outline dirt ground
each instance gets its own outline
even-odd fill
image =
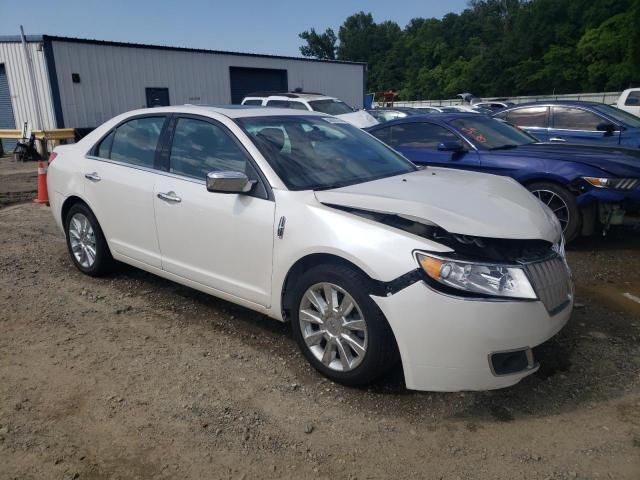
[[[494,392],[436,393],[406,391],[399,370],[369,389],[352,389],[330,383],[309,367],[296,349],[289,327],[228,303],[125,266],[107,278],[93,279],[80,274],[71,264],[62,238],[47,207],[26,203],[0,208],[0,479],[251,479],[255,478],[384,479],[640,479],[640,305],[622,294],[640,295],[640,233],[620,230],[606,238],[583,241],[572,247],[568,257],[578,285],[578,304],[566,329],[535,352],[544,367],[514,387]],[[7,191],[7,174],[0,175],[0,199]],[[22,165],[11,173],[11,179],[27,178]],[[33,176],[16,190],[27,191]]]

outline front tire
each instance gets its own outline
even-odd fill
[[[100,226],[91,209],[85,203],[76,203],[69,210],[65,219],[65,231],[68,249],[74,265],[82,272],[90,276],[101,276],[112,270],[114,262]]]
[[[308,270],[296,283],[291,317],[293,334],[300,349],[310,364],[328,378],[342,384],[356,386],[369,384],[387,372],[396,365],[398,358],[397,348],[392,331],[380,309],[370,297],[369,279],[354,269],[338,265],[321,265]]]
[[[567,242],[571,241],[578,235],[581,222],[581,215],[576,203],[575,196],[565,188],[556,184],[547,182],[537,182],[527,186],[528,190],[534,194],[538,199],[547,205],[551,209],[558,219],[562,227],[564,236]]]

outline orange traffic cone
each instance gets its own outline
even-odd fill
[[[49,204],[47,185],[47,161],[38,161],[38,189],[37,196],[34,200],[35,203],[44,204]]]

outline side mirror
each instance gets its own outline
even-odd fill
[[[224,193],[236,193],[238,194],[250,192],[255,182],[250,180],[245,173],[234,171],[215,171],[207,174],[206,181],[206,187],[209,192]]]
[[[453,152],[455,153],[464,151],[464,147],[463,146],[460,142],[452,141],[446,141],[448,142],[443,142],[438,145],[437,149],[440,151],[448,151]]]
[[[610,135],[615,131],[616,127],[616,126],[611,123],[605,122],[604,122],[597,124],[596,129],[599,131],[605,132],[605,134]]]

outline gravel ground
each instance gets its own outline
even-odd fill
[[[37,177],[37,162],[15,162],[8,156],[0,157],[0,208],[15,203],[32,199],[36,196]]]
[[[333,384],[308,367],[291,338],[289,327],[247,310],[125,266],[108,278],[94,279],[81,275],[72,265],[48,207],[28,203],[0,209],[0,479],[192,479],[307,478],[381,479],[390,478],[461,479],[640,479],[640,306],[621,294],[640,295],[640,244],[637,231],[618,231],[606,238],[579,242],[568,254],[578,287],[578,305],[567,328],[536,352],[543,368],[514,387],[500,391],[444,394],[406,391],[398,370],[369,389],[352,389]]]

